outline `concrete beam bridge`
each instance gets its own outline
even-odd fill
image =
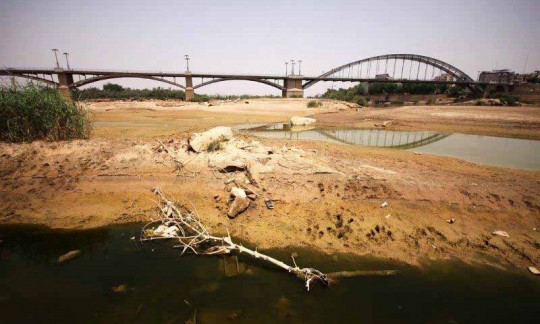
[[[232,74],[185,72],[133,71],[91,69],[35,68],[0,68],[0,76],[19,77],[41,82],[55,86],[63,93],[69,96],[72,90],[100,81],[124,78],[134,78],[145,79],[162,82],[183,89],[186,94],[186,100],[192,99],[195,94],[195,90],[211,84],[227,81],[240,80],[261,83],[281,90],[283,97],[303,97],[304,90],[319,82],[354,82],[366,84],[368,89],[370,83],[380,82],[399,83],[422,83],[463,85],[474,91],[481,91],[488,84],[475,81],[461,70],[447,63],[430,57],[412,54],[392,54],[372,57],[348,63],[330,70],[318,76],[295,75],[293,70],[291,74],[283,75],[257,74]]]

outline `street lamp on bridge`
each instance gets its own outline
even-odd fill
[[[294,68],[295,62],[296,61],[292,60],[291,59],[292,71],[291,75],[294,75]]]
[[[60,68],[58,59],[57,55],[58,51],[58,49],[52,49],[53,52],[55,56],[57,68]]]
[[[70,70],[69,59],[68,60],[69,53],[65,52],[62,54],[64,55],[66,59],[67,69]]]
[[[298,75],[302,75],[301,70],[301,66],[302,60],[298,60],[299,67],[298,65],[299,69],[299,71]]]
[[[189,55],[185,54],[187,55],[184,55],[186,62],[186,72],[187,72],[191,71],[189,69],[189,59],[190,61]]]
[[[286,69],[285,72],[286,72],[285,75],[286,77],[288,73],[288,62],[285,62]]]

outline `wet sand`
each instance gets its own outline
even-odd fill
[[[380,256],[417,264],[423,258],[454,258],[506,267],[540,265],[539,232],[534,230],[540,228],[540,172],[483,166],[452,158],[387,149],[356,147],[309,141],[258,139],[240,133],[236,137],[248,142],[255,140],[280,152],[285,146],[297,155],[284,166],[262,174],[259,195],[252,207],[232,220],[225,216],[228,206],[227,180],[242,175],[221,173],[207,163],[218,153],[200,154],[188,153],[184,168],[178,173],[172,158],[159,150],[157,139],[179,150],[191,131],[205,129],[212,126],[245,123],[285,121],[292,115],[315,115],[323,125],[339,126],[344,124],[358,126],[386,119],[391,110],[395,126],[415,129],[422,111],[427,110],[430,130],[442,130],[448,127],[493,135],[502,134],[519,137],[538,132],[538,108],[482,107],[416,107],[356,110],[343,103],[326,102],[320,110],[306,109],[307,99],[268,99],[208,106],[191,103],[150,102],[142,103],[89,103],[98,123],[92,140],[51,143],[0,144],[0,179],[0,223],[27,223],[66,228],[89,228],[111,224],[151,220],[155,210],[150,190],[156,186],[181,203],[195,205],[201,218],[216,232],[224,232],[227,227],[235,237],[252,242],[262,248],[294,246],[309,246],[327,253],[342,252]],[[264,204],[265,196],[275,201],[275,209],[269,211]],[[505,230],[510,238],[492,236],[494,230]],[[468,120],[464,129],[449,121]],[[482,109],[483,118],[474,118],[475,109]],[[455,218],[455,223],[449,225],[445,220]],[[433,114],[444,109],[444,115]],[[386,201],[389,207],[380,207]]]

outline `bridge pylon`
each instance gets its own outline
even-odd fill
[[[284,80],[284,88],[282,92],[282,97],[285,98],[303,98],[304,94],[304,91],[302,87],[303,79],[304,78],[300,75],[290,75],[285,79]]]
[[[54,70],[59,74],[57,74],[58,80],[58,90],[67,98],[71,98],[71,88],[73,87],[74,81],[73,74],[67,72],[60,68],[59,70],[58,68]]]
[[[185,73],[186,88],[185,86],[185,100],[188,101],[192,100],[193,99],[195,94],[193,86],[193,82],[191,72],[187,71]]]

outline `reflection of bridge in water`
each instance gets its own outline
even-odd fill
[[[321,140],[351,145],[355,145],[404,149],[409,149],[419,147],[433,143],[448,137],[451,134],[446,134],[426,131],[420,132],[391,131],[380,129],[328,129],[314,128],[310,129],[306,128],[292,128],[287,124],[274,124],[274,125],[258,127],[249,130],[263,137]]]

